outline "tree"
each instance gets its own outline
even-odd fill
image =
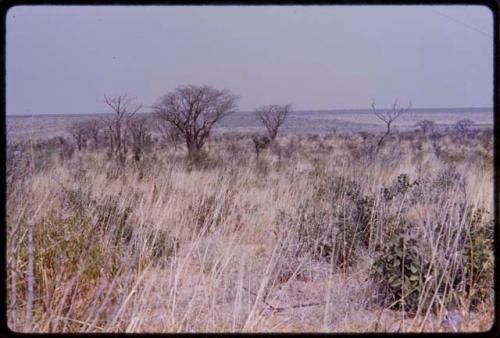
[[[375,107],[375,100],[373,100],[371,105],[373,112],[375,116],[386,124],[386,132],[382,135],[377,144],[376,148],[376,152],[378,152],[385,138],[389,136],[392,132],[391,127],[393,122],[403,114],[408,112],[411,107],[411,102],[407,108],[402,108],[399,103],[397,99],[396,99],[392,106],[392,110],[377,111]]]
[[[213,125],[223,117],[231,113],[236,107],[236,101],[240,98],[226,90],[220,90],[207,86],[186,85],[188,86],[181,86],[163,96],[153,108],[157,116],[170,124],[179,130],[185,140],[188,151],[190,155],[201,150],[210,134]]]
[[[256,154],[257,160],[259,157],[259,153],[263,150],[276,139],[279,130],[285,121],[291,109],[291,104],[285,105],[272,105],[262,106],[254,111],[257,118],[260,122],[265,128],[267,132],[267,136],[259,135],[254,136],[252,139],[254,143]]]
[[[271,105],[263,106],[257,109],[255,113],[258,119],[264,126],[268,132],[268,136],[271,141],[275,140],[278,133],[279,129],[285,121],[291,109],[291,104],[285,105]]]
[[[468,119],[463,119],[456,122],[455,125],[456,130],[464,136],[466,136],[469,131],[474,123],[472,120]]]
[[[130,138],[134,159],[136,162],[140,161],[141,157],[145,150],[151,143],[150,127],[148,118],[145,116],[137,117],[139,116],[134,116],[127,121],[127,126],[131,137]]]
[[[68,127],[68,131],[72,138],[74,139],[78,149],[79,150],[86,147],[88,140],[92,139],[97,147],[98,139],[98,135],[100,130],[102,126],[99,120],[94,119],[88,120],[74,122]]]
[[[418,127],[423,133],[424,134],[433,133],[435,128],[435,122],[430,120],[421,120],[416,123],[416,127]]]
[[[111,153],[118,161],[122,166],[125,162],[126,154],[127,150],[126,145],[126,127],[129,121],[142,107],[141,105],[133,105],[132,100],[125,95],[109,98],[105,95],[104,97],[106,105],[111,109],[111,114],[103,119],[103,123],[105,124],[107,131],[107,135],[109,138],[109,145]]]
[[[101,120],[97,119],[94,119],[86,121],[88,127],[87,128],[89,136],[93,140],[94,144],[94,147],[97,148],[99,144],[99,135],[101,130],[104,126]]]
[[[76,144],[79,151],[80,151],[86,146],[86,142],[89,136],[89,135],[85,121],[79,121],[73,123],[68,127],[68,131],[71,136],[74,140]]]

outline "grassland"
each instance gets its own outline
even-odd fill
[[[461,136],[449,128],[427,135],[401,127],[376,155],[372,149],[378,138],[376,127],[362,133],[350,128],[332,128],[343,118],[339,115],[328,124],[308,120],[309,126],[321,125],[323,129],[294,132],[303,122],[294,115],[275,146],[264,151],[257,162],[249,135],[255,128],[222,124],[218,133],[211,137],[202,155],[188,160],[182,147],[174,148],[155,141],[139,163],[129,158],[123,169],[108,157],[104,144],[90,144],[80,152],[70,145],[31,134],[12,126],[7,152],[7,245],[8,323],[11,330],[27,332],[259,332],[485,331],[493,324],[492,256],[493,208],[493,133],[488,127]],[[47,122],[45,126],[57,136],[65,129]]]

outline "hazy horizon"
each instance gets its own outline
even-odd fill
[[[410,109],[410,113],[427,113],[438,114],[441,109],[443,114],[451,112],[459,113],[476,112],[493,112],[493,107],[423,107]],[[89,113],[61,113],[63,114],[51,113],[25,114],[7,114],[6,117],[39,117],[62,116],[72,116],[76,117],[81,116],[90,116],[112,114],[114,112],[91,112]],[[350,112],[350,111],[358,113],[371,113],[373,109],[363,108],[343,108],[341,109],[302,109],[298,110],[292,109],[291,113],[322,113],[322,112],[335,114],[336,113]],[[254,111],[250,110],[238,110],[233,112],[237,114],[254,114]],[[152,111],[139,111],[138,114],[152,114]],[[376,109],[386,110],[390,109],[390,107],[382,107]]]
[[[405,106],[410,100],[414,109],[491,108],[493,104],[493,37],[492,12],[484,6],[333,6],[17,6],[8,10],[6,24],[6,112],[7,116],[32,115],[82,115],[106,113],[102,95],[127,94],[146,106],[153,104],[160,96],[180,85],[195,84],[225,88],[241,96],[237,110],[245,113],[261,105],[292,103],[294,111],[366,110],[374,97],[378,108],[388,108],[396,97]]]

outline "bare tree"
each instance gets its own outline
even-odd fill
[[[466,136],[471,128],[474,124],[474,123],[472,120],[468,119],[463,119],[456,122],[455,125],[456,130],[464,136]]]
[[[416,127],[418,127],[423,133],[424,134],[431,134],[434,132],[435,126],[435,122],[430,120],[421,120],[416,123]]]
[[[126,127],[129,121],[142,107],[141,105],[133,105],[132,100],[125,95],[108,98],[105,94],[104,99],[106,104],[111,110],[112,114],[102,120],[105,125],[107,130],[107,135],[109,139],[109,146],[112,153],[122,166],[125,162],[127,149],[126,144],[126,133],[127,129]]]
[[[74,140],[76,144],[79,151],[81,151],[84,146],[85,146],[86,138],[85,133],[80,122],[76,122],[72,124],[68,127],[68,131],[71,136]]]
[[[257,135],[252,138],[255,148],[257,160],[259,157],[259,153],[263,150],[276,139],[279,130],[285,121],[291,109],[291,104],[285,105],[272,105],[262,106],[254,111],[257,118],[260,122],[265,128],[267,132],[267,136]]]
[[[391,110],[378,111],[375,107],[375,100],[373,100],[371,105],[373,112],[375,116],[386,124],[386,132],[382,135],[377,144],[376,148],[376,152],[378,152],[385,138],[389,136],[392,132],[391,127],[393,122],[402,115],[410,110],[411,106],[411,101],[407,108],[402,108],[399,103],[397,99],[396,99],[392,106]]]
[[[137,117],[139,116],[134,116],[127,121],[127,127],[131,137],[130,138],[134,159],[136,162],[140,161],[141,157],[145,150],[151,143],[150,127],[148,118],[145,116]]]
[[[89,136],[93,141],[95,149],[96,148],[97,148],[99,144],[100,138],[99,140],[99,135],[101,130],[104,126],[101,120],[97,119],[93,119],[85,121],[88,127],[87,128]]]
[[[100,120],[96,119],[92,119],[90,120],[86,120],[73,123],[69,126],[68,131],[75,141],[79,150],[86,146],[88,140],[92,139],[96,148],[99,141],[99,133],[103,126]]]
[[[153,108],[157,116],[177,128],[184,138],[189,154],[199,151],[203,146],[206,140],[209,136],[213,125],[223,117],[232,112],[236,108],[235,104],[239,97],[226,90],[220,90],[207,86],[188,85],[178,87],[173,91],[163,96]]]
[[[263,106],[257,109],[255,113],[258,119],[264,126],[268,132],[268,136],[271,141],[275,140],[278,133],[279,129],[285,121],[291,109],[291,104],[285,105],[271,105]]]

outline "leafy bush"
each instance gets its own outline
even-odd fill
[[[377,287],[377,300],[381,305],[399,309],[403,306],[407,312],[415,312],[419,304],[419,299],[422,293],[429,264],[423,254],[422,243],[418,238],[403,234],[399,234],[390,239],[375,259],[372,265],[370,275],[372,279]]]
[[[483,209],[478,209],[469,212],[468,218],[470,226],[468,231],[465,236],[465,241],[461,252],[463,263],[463,279],[465,286],[466,297],[469,298],[473,307],[486,300],[492,295],[493,282],[491,278],[493,274],[493,222],[484,222],[483,218],[487,212]]]
[[[469,210],[467,218],[467,225],[458,233],[442,228],[450,225],[437,224],[436,229],[441,233],[434,253],[428,241],[424,241],[420,235],[413,230],[393,234],[376,256],[370,268],[370,277],[377,290],[376,300],[380,305],[397,309],[404,308],[407,313],[414,314],[420,306],[425,312],[430,307],[436,311],[440,305],[447,307],[462,305],[467,299],[472,309],[492,296],[493,254],[492,242],[493,236],[493,227],[481,221],[484,216],[484,210],[480,209],[473,212]],[[456,251],[451,250],[448,244],[454,237],[458,235],[459,243]]]

